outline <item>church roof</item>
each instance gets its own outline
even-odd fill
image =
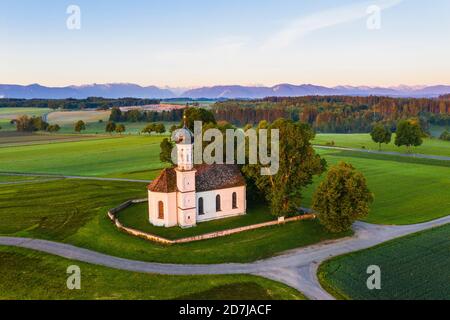
[[[245,180],[240,172],[239,167],[235,165],[219,164],[215,164],[211,165],[199,165],[195,166],[196,171],[196,192],[202,192],[241,186],[245,186]],[[159,177],[152,182],[148,187],[149,190],[153,192],[164,193],[172,193],[178,191],[177,188],[176,175],[175,168],[170,168],[162,171]]]

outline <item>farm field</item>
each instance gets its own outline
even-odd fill
[[[374,150],[378,150],[378,145],[372,141],[370,134],[317,134],[313,143],[319,145],[326,145],[334,140],[335,147],[344,147],[360,149]],[[450,156],[450,142],[437,139],[424,139],[423,145],[419,147],[412,147],[413,153],[445,156]],[[407,147],[398,147],[394,145],[395,137],[394,133],[391,143],[389,145],[383,144],[382,147],[382,151],[390,151],[403,153],[407,153]]]
[[[107,121],[103,122],[86,122],[86,130],[83,131],[83,134],[105,134],[112,135],[105,132],[105,128],[107,123]],[[148,124],[147,122],[124,122],[123,124],[126,128],[126,132],[121,135],[140,135],[142,131]],[[59,133],[74,133],[74,123],[67,123],[62,125]],[[171,126],[175,124],[177,125],[180,123],[168,122],[162,122],[165,124],[167,132],[169,132]],[[113,136],[121,136],[118,134],[112,133]]]
[[[232,262],[249,262],[270,257],[280,252],[330,239],[333,239],[351,234],[329,234],[315,221],[294,222],[281,226],[265,228],[216,239],[180,245],[168,246],[160,245],[119,232],[108,218],[106,211],[127,200],[146,197],[146,184],[136,183],[93,181],[72,180],[68,179],[41,183],[0,186],[0,202],[4,208],[0,212],[0,234],[5,235],[58,241],[120,257],[153,262],[206,264]]]
[[[67,142],[74,142],[91,139],[100,139],[103,137],[91,135],[76,135],[48,134],[44,133],[36,134],[25,133],[11,132],[0,132],[0,148],[16,146],[36,145],[56,143]],[[110,136],[105,136],[108,138]]]
[[[77,262],[54,256],[23,249],[0,247],[0,270],[2,270],[2,280],[0,284],[0,299],[14,299],[24,300],[28,299],[49,300],[71,299],[78,300],[92,299],[96,300],[103,299],[123,300],[134,299],[139,300],[198,299],[207,300],[211,299],[224,300],[302,300],[306,298],[294,289],[276,282],[253,276],[240,275],[226,276],[168,276],[138,273],[118,270]],[[67,290],[66,284],[67,276],[67,267],[75,264],[80,267],[82,274],[81,290]]]
[[[330,150],[317,150],[331,165],[344,161],[351,163],[366,176],[370,189],[375,195],[371,213],[365,221],[383,224],[408,224],[428,221],[450,214],[450,162],[424,159],[406,158],[405,157]],[[1,172],[20,172],[91,176],[148,180],[154,179],[164,166],[159,159],[159,145],[162,138],[155,136],[128,136],[120,138],[109,138],[45,145],[23,146],[1,148],[0,159]],[[311,203],[311,196],[320,179],[317,179],[316,183],[305,191],[303,206],[309,207]]]
[[[81,111],[57,111],[50,113],[47,117],[47,121],[51,124],[58,124],[61,126],[68,124],[72,125],[76,122],[80,120],[84,121],[86,123],[93,122],[97,122],[100,120],[104,121],[108,121],[111,111],[109,110],[100,111],[94,110],[91,111],[85,110]]]
[[[450,276],[450,256],[449,252],[450,244],[450,225],[445,226],[391,241],[373,248],[331,259],[320,266],[318,275],[322,284],[329,292],[342,299],[399,300],[448,300],[450,296],[450,288],[449,284]],[[381,268],[382,276],[382,290],[368,290],[366,285],[367,277],[366,269],[371,265],[376,265]]]
[[[125,178],[129,172],[131,178],[147,180],[153,179],[164,165],[160,163],[159,157],[161,137],[157,136],[129,136],[113,138],[107,137],[100,139],[41,145],[21,146],[2,148],[0,155],[0,167],[2,172],[20,172],[53,174],[114,177]]]
[[[42,116],[51,112],[52,112],[52,109],[42,108],[0,108],[0,119],[2,119],[11,120],[19,117],[23,115],[32,116]]]
[[[393,224],[397,225],[418,223],[433,220],[450,214],[450,161],[438,161],[434,160],[406,158],[397,156],[376,155],[344,151],[317,150],[325,158],[330,166],[342,161],[350,163],[364,174],[368,182],[369,187],[375,198],[371,208],[371,212],[365,221],[377,224]],[[304,206],[309,207],[311,203],[311,198],[314,190],[324,175],[305,191]]]

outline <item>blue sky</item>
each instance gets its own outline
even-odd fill
[[[28,84],[33,83],[56,86],[93,83],[130,82],[145,85],[184,87],[221,84],[270,85],[281,83],[311,83],[323,85],[386,85],[450,84],[450,0],[434,0],[430,2],[415,0],[330,1],[326,0],[232,0],[200,1],[89,0],[0,0],[0,83]],[[66,27],[67,7],[72,4],[81,7],[81,30],[70,30]],[[365,11],[373,4],[381,9],[380,29],[370,31],[367,27],[367,20],[372,16]]]

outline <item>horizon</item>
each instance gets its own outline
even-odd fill
[[[184,3],[178,0],[147,3],[138,0],[111,3],[103,0],[92,3],[86,0],[56,3],[50,0],[26,4],[22,1],[3,0],[0,6],[0,35],[8,45],[0,52],[0,83],[23,85],[38,84],[43,86],[60,87],[99,84],[129,83],[160,88],[192,88],[233,85],[270,87],[286,83],[312,84],[326,87],[345,86],[392,87],[402,86],[429,86],[450,84],[450,43],[445,41],[450,24],[447,14],[450,9],[450,2],[443,0],[434,1],[432,6],[424,7],[416,0],[385,0],[363,1],[346,0],[337,5],[331,0],[316,2],[287,0],[279,2],[249,0],[245,3],[231,1],[210,3],[200,0]],[[69,7],[77,4],[80,14]]]

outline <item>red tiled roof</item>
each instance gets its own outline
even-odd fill
[[[225,189],[240,186],[245,186],[245,180],[240,172],[239,167],[235,165],[219,164],[215,164],[211,165],[199,165],[195,166],[196,172],[196,192],[202,192],[221,189]],[[148,186],[148,189],[153,192],[164,193],[171,193],[177,191],[176,173],[174,168],[172,168],[163,170],[159,177]]]

